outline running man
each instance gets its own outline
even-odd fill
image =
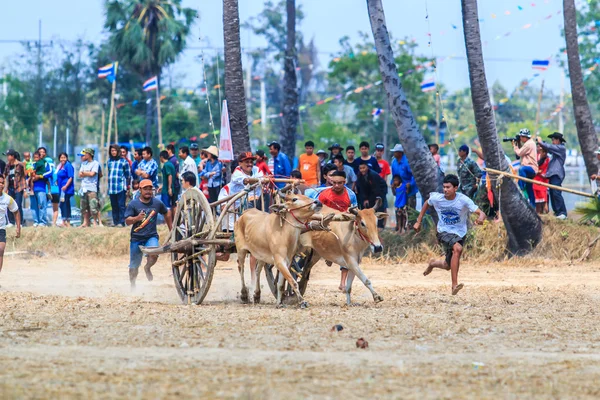
[[[458,192],[459,180],[456,175],[449,174],[443,179],[443,193],[431,193],[429,199],[425,202],[414,226],[415,231],[420,230],[423,217],[431,205],[438,213],[437,236],[438,240],[445,250],[445,260],[431,260],[427,268],[423,273],[426,276],[430,274],[434,268],[438,268],[451,271],[452,287],[452,295],[456,295],[465,285],[458,283],[458,274],[461,254],[463,250],[464,240],[467,230],[467,223],[470,213],[478,212],[479,216],[475,224],[482,225],[486,217],[485,213],[467,196]]]
[[[0,175],[0,272],[2,269],[3,261],[3,257],[6,245],[6,220],[5,216],[7,212],[11,212],[14,216],[16,228],[16,238],[20,238],[21,224],[20,215],[18,205],[11,196],[4,192],[6,181],[4,175]]]

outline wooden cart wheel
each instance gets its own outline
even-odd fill
[[[211,284],[216,262],[216,245],[195,245],[185,252],[171,252],[173,277],[178,294],[184,304],[200,304],[207,294]],[[194,236],[198,239],[214,239],[214,217],[209,203],[204,194],[196,190],[188,190],[181,196],[174,219],[171,235],[171,244]]]
[[[301,265],[302,267],[302,278],[298,279],[298,276],[292,271],[292,275],[297,282],[298,282],[301,295],[305,293],[310,274],[310,270],[312,267],[310,261],[312,254],[312,250],[305,255],[303,254],[297,254],[293,259],[292,263],[293,269],[298,270]],[[274,297],[277,298],[277,283],[279,276],[279,271],[271,264],[266,264],[264,268],[265,270],[265,275],[270,289]],[[291,287],[286,280],[283,287],[283,302],[286,304],[293,304],[297,303],[297,296],[295,296]]]

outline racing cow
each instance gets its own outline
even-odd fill
[[[261,270],[265,264],[273,264],[294,290],[300,302],[301,308],[306,308],[308,305],[301,296],[297,283],[290,273],[289,266],[298,250],[301,233],[307,230],[312,216],[321,209],[322,205],[319,201],[300,194],[289,194],[285,196],[279,195],[284,199],[283,203],[271,206],[271,215],[253,208],[245,211],[235,225],[234,230],[234,235],[238,258],[238,267],[241,279],[241,299],[244,304],[248,302],[248,290],[245,284],[244,273],[245,256],[249,253],[257,259],[254,287],[254,303],[260,303],[260,278]],[[284,280],[280,279],[278,283],[277,305],[282,306],[282,295]]]

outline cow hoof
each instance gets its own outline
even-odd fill
[[[245,304],[249,303],[249,299],[248,292],[247,288],[244,288],[241,290],[240,299],[243,304]]]
[[[309,304],[305,301],[304,301],[300,303],[300,307],[301,309],[305,309],[309,307]]]
[[[260,295],[256,296],[256,294],[253,299],[254,300],[254,304],[260,304]]]
[[[384,299],[383,297],[379,295],[375,295],[374,298],[375,303],[378,303],[383,301]]]
[[[279,304],[277,304],[276,308],[278,309],[282,309],[287,308],[286,305],[285,305],[281,303]]]

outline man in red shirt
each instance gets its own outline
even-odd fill
[[[384,179],[384,181],[388,182],[388,178],[391,174],[391,170],[390,165],[383,157],[384,149],[384,145],[381,143],[377,143],[375,147],[375,156],[381,171],[379,172],[380,177]]]

